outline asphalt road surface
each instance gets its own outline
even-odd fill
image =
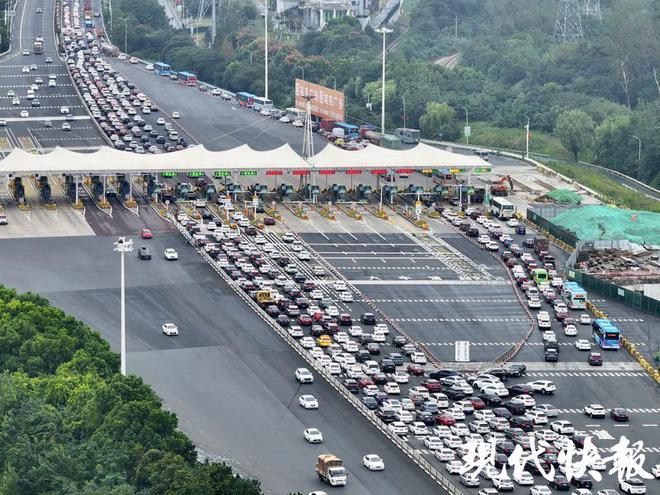
[[[3,157],[13,148],[48,150],[58,146],[82,150],[99,147],[104,142],[76,93],[64,62],[58,57],[55,39],[53,14],[54,10],[54,0],[24,0],[18,2],[12,33],[13,37],[11,51],[0,60],[0,114],[7,123],[6,127],[0,127],[0,152]],[[38,76],[44,80],[35,93],[40,106],[32,107],[26,91]],[[60,126],[66,119],[60,112],[60,106],[67,106],[74,117],[70,131],[63,131]],[[44,54],[34,55],[32,48],[32,43],[39,35],[44,37]],[[12,105],[12,98],[7,96],[7,91],[13,91],[20,99],[20,105]],[[47,87],[50,74],[56,75],[56,87]],[[23,67],[35,64],[37,69],[24,74]],[[20,117],[21,110],[26,110],[30,113],[28,118]],[[52,121],[52,127],[44,127],[45,120]],[[36,13],[37,7],[42,8],[43,13]],[[46,57],[52,58],[52,63],[46,63]],[[30,55],[22,55],[23,50],[28,50]]]
[[[438,487],[319,377],[314,385],[299,387],[293,376],[295,369],[306,364],[270,328],[251,312],[182,239],[176,234],[157,236],[151,241],[136,240],[136,247],[145,244],[152,248],[154,259],[140,262],[134,252],[127,256],[127,296],[128,370],[143,377],[164,400],[166,407],[179,415],[182,428],[206,456],[227,461],[241,473],[261,480],[268,493],[306,492],[325,489],[313,473],[317,454],[331,451],[343,458],[350,473],[348,486],[351,494],[438,494]],[[112,249],[113,237],[93,237],[8,240],[0,244],[0,276],[5,284],[18,290],[39,292],[53,303],[99,330],[114,348],[118,350],[119,261]],[[367,453],[377,453],[384,458],[388,468],[382,473],[370,473],[361,466],[361,457]],[[313,446],[306,443],[302,435],[304,428],[312,426],[321,428],[326,440],[323,445]],[[319,411],[304,411],[296,402],[302,392],[314,394],[321,402]],[[178,325],[181,333],[176,339],[162,335],[160,325],[170,321]],[[177,248],[181,257],[178,262],[167,262],[161,257],[165,247]]]

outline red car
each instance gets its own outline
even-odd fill
[[[456,421],[451,413],[446,412],[442,412],[436,416],[436,424],[438,424],[448,426],[455,425]]]
[[[297,320],[299,325],[304,326],[308,326],[312,325],[312,319],[309,315],[303,314],[299,316]]]
[[[424,369],[421,365],[413,364],[409,364],[407,368],[408,373],[414,376],[423,376],[424,374]]]
[[[478,397],[470,397],[466,400],[469,400],[475,410],[479,410],[483,409],[487,406],[486,405],[484,401]]]
[[[442,390],[442,386],[440,382],[434,379],[428,379],[421,382],[421,386],[425,387],[429,392],[441,392]]]
[[[146,228],[141,230],[141,238],[144,239],[150,239],[154,236],[153,235],[150,229]]]
[[[362,388],[363,388],[370,385],[374,385],[374,382],[368,377],[363,377],[358,381],[358,385]]]

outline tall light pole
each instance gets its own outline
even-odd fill
[[[403,127],[406,128],[406,103],[405,96],[402,96],[403,110]]]
[[[526,114],[525,117],[527,119],[526,130],[526,137],[525,135],[526,147],[525,158],[529,159],[529,144],[530,124],[530,119]]]
[[[642,141],[640,137],[633,135],[632,137],[638,141],[638,155],[637,160],[638,164],[637,169],[637,179],[639,179],[640,173],[641,161],[641,157]]]
[[[392,30],[383,26],[383,27],[375,30],[377,33],[382,34],[383,38],[382,53],[382,91],[381,114],[381,134],[384,135],[385,133],[385,80],[386,54],[386,34],[393,32]]]
[[[305,74],[304,67],[302,66],[298,66],[298,65],[294,67],[294,71],[299,68],[301,69],[302,73],[302,79],[305,80]]]
[[[114,244],[115,246],[114,250],[120,253],[121,264],[120,297],[120,308],[121,341],[120,347],[121,363],[121,373],[124,377],[126,374],[126,339],[125,316],[125,271],[124,254],[127,252],[131,252],[133,248],[133,241],[120,236]]]
[[[464,131],[465,136],[466,140],[466,144],[469,145],[469,132],[470,134],[469,127],[469,114],[468,109],[467,107],[463,107],[461,108],[465,110],[466,127]]]
[[[124,53],[128,54],[127,45],[127,18],[125,18],[119,17],[118,19],[124,22]]]
[[[337,84],[336,77],[332,75],[329,75],[328,77],[333,79],[333,87],[335,91],[337,87]]]
[[[268,73],[268,0],[264,0],[264,15],[265,45],[265,93],[264,95],[265,99],[268,99],[268,90],[269,86]]]

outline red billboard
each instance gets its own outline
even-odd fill
[[[311,114],[320,118],[340,122],[344,122],[344,104],[345,100],[343,92],[337,91],[323,86],[299,79],[295,79],[295,107],[302,110],[306,110],[307,104],[306,96],[313,96],[310,102],[311,106]]]

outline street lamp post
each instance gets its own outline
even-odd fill
[[[406,103],[405,96],[402,96],[403,110],[403,127],[406,128]]]
[[[120,253],[121,266],[120,267],[121,274],[120,281],[120,310],[121,342],[120,346],[121,364],[121,373],[124,377],[126,374],[126,339],[125,316],[125,269],[124,254],[127,252],[131,252],[133,248],[133,241],[120,236],[114,244],[115,246],[114,250]]]
[[[264,95],[265,99],[268,99],[268,90],[269,86],[268,71],[268,0],[264,0],[264,15],[265,45],[265,93]]]
[[[302,79],[305,80],[305,73],[304,68],[305,67],[296,65],[294,68],[294,71],[299,68],[301,69],[302,73]]]
[[[638,147],[637,168],[637,178],[638,180],[640,175],[641,157],[642,141],[640,137],[633,135],[632,137],[638,141]]]
[[[337,84],[336,77],[332,75],[327,76],[333,79],[333,87],[335,91],[337,87]]]
[[[525,156],[528,160],[529,158],[529,144],[530,124],[530,119],[526,114],[525,117],[527,119],[526,130],[525,143],[526,141],[526,149]]]
[[[123,21],[124,25],[124,52],[127,53],[128,53],[127,46],[127,18],[123,18],[119,17],[119,20]]]
[[[469,145],[469,130],[468,132],[469,126],[469,114],[468,109],[467,107],[463,107],[461,108],[465,110],[466,128],[464,132],[466,140],[466,144]]]
[[[384,27],[375,30],[377,33],[382,34],[383,38],[382,51],[382,91],[381,114],[381,132],[383,136],[385,133],[385,79],[386,55],[386,34],[394,32],[392,31],[394,30]]]

